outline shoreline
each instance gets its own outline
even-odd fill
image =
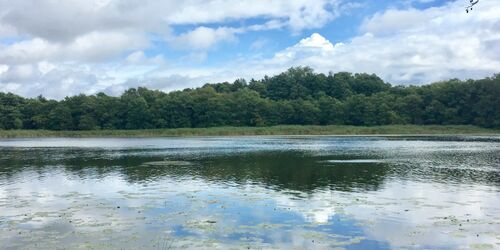
[[[391,137],[411,136],[448,136],[446,135],[463,136],[469,135],[478,136],[491,136],[500,135],[500,129],[491,129],[468,125],[396,125],[374,126],[369,127],[365,126],[331,125],[322,126],[316,125],[278,125],[280,126],[262,127],[227,127],[193,128],[159,129],[125,130],[102,130],[80,131],[59,131],[37,130],[0,130],[0,139],[17,138],[49,138],[53,137],[68,138],[119,138],[170,137],[213,137],[236,136],[335,136],[343,137],[368,136],[374,137],[379,136]]]

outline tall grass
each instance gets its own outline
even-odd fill
[[[147,137],[170,136],[234,136],[257,135],[392,135],[423,135],[427,134],[431,135],[442,134],[500,134],[500,129],[488,129],[474,126],[462,125],[430,125],[426,126],[412,125],[398,125],[376,126],[350,126],[340,125],[318,126],[309,125],[305,126],[295,125],[282,125],[284,126],[261,127],[228,127],[194,128],[162,129],[126,130],[103,130],[81,131],[59,131],[37,130],[0,130],[0,138],[31,137]]]

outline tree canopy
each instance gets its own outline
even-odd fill
[[[455,79],[419,86],[392,86],[373,74],[355,74],[344,72],[325,74],[313,72],[310,67],[295,67],[275,76],[247,82],[243,79],[239,79],[232,83],[225,82],[205,85],[199,88],[189,89],[167,93],[142,87],[129,89],[120,96],[115,97],[104,94],[71,96],[59,101],[46,99],[40,96],[36,98],[24,98],[11,93],[0,93],[0,129],[92,130],[99,129],[133,129],[232,126],[266,126],[282,124],[326,125],[331,124],[361,125],[414,124],[434,124],[475,125],[494,128],[500,128],[500,74],[478,80],[463,81]]]

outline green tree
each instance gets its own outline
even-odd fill
[[[11,93],[0,93],[0,129],[37,129],[70,130],[170,128],[225,126],[262,126],[284,124],[339,124],[362,125],[409,124],[471,124],[500,129],[500,74],[478,80],[463,81],[455,79],[420,86],[396,86],[392,87],[374,74],[353,74],[346,72],[319,74],[307,67],[295,67],[275,76],[247,82],[242,78],[231,83],[227,82],[206,84],[202,87],[166,93],[141,87],[127,90],[119,97],[109,96],[103,93],[71,96],[59,101],[46,99],[40,96],[36,98],[24,98]]]
[[[342,103],[336,99],[328,96],[323,96],[318,99],[318,104],[320,111],[320,124],[324,125],[333,124],[344,124],[344,108]]]
[[[122,95],[120,99],[122,108],[122,115],[125,129],[145,129],[152,128],[152,115],[150,112],[148,104],[146,100],[137,89],[129,89]]]
[[[326,84],[325,91],[326,89],[326,94],[339,100],[343,100],[352,94],[351,85],[353,85],[354,78],[351,73],[346,72],[342,72],[334,74],[330,72],[326,80]]]
[[[63,104],[65,103],[59,103],[52,109],[48,115],[48,120],[47,118],[48,125],[48,129],[55,130],[74,130],[73,117],[72,119],[71,111],[68,107]]]

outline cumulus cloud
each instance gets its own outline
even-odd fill
[[[317,33],[313,33],[310,37],[302,39],[299,43],[291,47],[285,49],[275,54],[274,61],[286,63],[291,61],[310,58],[311,57],[327,57],[334,52],[335,48],[333,44],[321,35]],[[343,44],[339,44],[336,46],[340,46]]]
[[[217,44],[221,42],[228,42],[237,40],[235,34],[243,32],[243,30],[239,29],[223,27],[215,28],[217,29],[201,26],[193,30],[183,33],[178,36],[169,39],[169,42],[178,48],[200,50],[206,50],[212,48]]]
[[[395,83],[425,83],[452,78],[476,78],[489,76],[497,72],[500,67],[500,59],[498,51],[500,44],[500,18],[497,14],[500,10],[499,1],[484,2],[473,15],[467,15],[463,10],[461,5],[450,3],[442,7],[423,10],[409,9],[403,10],[391,9],[378,13],[364,21],[360,28],[361,34],[344,43],[333,44],[317,33],[295,45],[277,53],[274,57],[264,62],[268,66],[273,65],[281,69],[285,66],[309,65],[322,72],[335,71],[343,71],[376,73],[388,81]]]
[[[481,2],[473,13],[467,15],[458,1],[427,9],[415,9],[410,6],[382,10],[365,18],[359,27],[359,34],[339,43],[333,43],[317,32],[293,45],[270,55],[255,53],[269,42],[267,37],[257,39],[248,47],[255,55],[235,55],[232,60],[215,64],[178,63],[169,59],[157,46],[159,38],[173,49],[185,50],[180,62],[200,62],[209,57],[208,51],[221,48],[221,44],[238,42],[242,33],[288,28],[292,34],[308,29],[321,27],[339,15],[342,10],[355,11],[363,6],[358,3],[337,0],[305,1],[270,0],[266,1],[197,1],[135,1],[95,0],[91,1],[71,0],[66,1],[32,0],[16,1],[0,0],[0,91],[9,91],[28,96],[44,95],[55,99],[82,92],[90,94],[100,91],[117,94],[129,87],[145,86],[166,91],[199,86],[207,82],[232,81],[237,78],[257,78],[277,73],[293,66],[310,66],[320,72],[342,71],[376,73],[390,83],[426,83],[451,78],[478,78],[493,75],[500,67],[500,0]],[[189,28],[185,32],[175,33],[176,24]]]
[[[126,57],[125,62],[126,64],[135,66],[140,65],[164,65],[166,62],[163,56],[161,55],[157,55],[153,57],[147,57],[147,55],[143,52],[145,51],[135,51],[131,53]]]
[[[290,29],[297,30],[319,27],[337,16],[336,8],[339,4],[340,0],[321,0],[315,1],[299,0],[295,1],[281,0],[251,0],[235,1],[229,0],[207,1],[203,0],[177,1],[169,1],[147,0],[138,2],[133,0],[72,0],[62,1],[40,0],[26,0],[20,1],[0,0],[0,19],[2,24],[11,27],[20,33],[42,38],[51,41],[68,41],[89,32],[99,31],[129,29],[136,29],[159,32],[169,25],[198,25],[223,22],[229,20],[242,20],[259,17],[269,20],[284,20]]]
[[[500,17],[495,14],[500,12],[500,1],[484,2],[473,15],[467,15],[461,5],[455,2],[439,7],[421,10],[413,9],[391,9],[380,12],[364,20],[360,28],[360,34],[345,42],[334,44],[318,33],[313,34],[294,45],[277,52],[271,58],[252,60],[243,59],[233,61],[227,68],[211,69],[214,73],[204,76],[205,81],[217,80],[223,75],[228,80],[233,80],[239,77],[256,78],[280,72],[292,66],[310,66],[320,72],[328,73],[342,71],[376,73],[385,80],[397,84],[419,84],[454,78],[481,78],[497,73],[500,66],[500,53],[496,53],[500,47]]]
[[[109,32],[105,33],[97,32],[92,32],[77,38],[70,43],[52,43],[46,40],[40,38],[36,38],[28,40],[19,41],[8,46],[0,46],[0,61],[7,63],[13,64],[32,63],[46,60],[64,62],[71,61],[76,61],[81,63],[92,62],[99,62],[113,58],[119,55],[124,51],[147,47],[148,42],[142,35],[131,33],[128,34],[116,32]]]
[[[299,30],[320,27],[337,16],[336,8],[338,7],[341,1],[335,0],[321,0],[317,1],[299,0],[294,1],[278,0],[251,0],[233,1],[229,0],[217,1],[190,0],[180,6],[180,10],[169,16],[168,21],[175,24],[194,24],[213,23],[231,20],[238,20],[259,17],[264,17],[273,20],[285,20],[287,26],[294,30]]]
[[[3,24],[13,28],[20,34],[41,38],[48,41],[55,42],[67,42],[88,33],[97,32],[128,30],[132,29],[139,30],[151,31],[161,24],[161,9],[155,8],[146,2],[146,4],[134,4],[133,1],[93,0],[86,1],[80,0],[55,1],[47,0],[26,0],[20,1],[0,0],[0,7],[3,11],[0,15],[0,20]],[[173,5],[173,1],[164,1],[161,6],[155,6],[170,9]]]
[[[71,0],[63,1],[41,0],[24,0],[20,1],[0,0],[0,91],[12,91],[30,96],[44,94],[50,97],[60,98],[75,91],[57,93],[47,89],[60,84],[66,86],[74,85],[76,90],[84,90],[87,94],[98,88],[106,89],[120,82],[127,83],[131,79],[142,79],[157,78],[156,74],[138,76],[139,72],[149,74],[152,70],[152,63],[157,62],[156,67],[165,70],[164,55],[149,58],[144,52],[151,48],[157,37],[161,37],[173,49],[187,50],[189,54],[183,58],[189,61],[202,62],[207,56],[207,51],[217,47],[220,43],[237,42],[239,34],[274,29],[288,29],[296,33],[306,29],[321,27],[338,15],[337,9],[341,0],[298,1],[278,0],[245,0],[241,1],[223,0],[210,0],[168,1],[150,0],[139,1],[131,0]],[[181,34],[175,32],[177,26],[193,27]],[[38,66],[42,62],[49,63],[53,67],[40,71]],[[240,21],[240,26],[230,27],[226,25],[227,21]],[[85,88],[76,86],[81,82],[91,84]],[[245,28],[245,20],[257,20]],[[132,70],[130,65],[138,66],[139,70]],[[194,78],[199,76],[188,76]]]
[[[100,81],[105,79],[105,75],[98,75],[97,72],[92,72],[90,68],[66,65],[58,65],[57,67],[47,62],[42,62],[37,64],[22,64],[9,67],[4,73],[0,74],[0,88],[4,91],[14,92],[26,96],[35,96],[40,94],[54,98],[62,98],[68,95],[74,95],[85,92],[87,93],[93,89]]]
[[[423,23],[426,23],[433,15],[430,11],[425,12],[415,9],[402,10],[394,9],[389,9],[388,11],[382,12],[377,13],[372,17],[365,19],[361,26],[360,30],[365,33],[372,33],[381,34],[396,33],[402,30],[408,30],[414,28],[421,27]]]
[[[193,0],[189,1],[168,1],[148,0],[139,2],[131,0],[74,0],[62,1],[40,0],[26,0],[20,1],[0,0],[0,39],[12,37],[20,39],[23,46],[36,46],[26,50],[58,50],[58,47],[83,46],[86,54],[94,54],[95,59],[100,59],[98,55],[110,49],[123,52],[123,36],[135,39],[146,39],[149,34],[164,36],[176,48],[200,50],[212,48],[216,43],[236,40],[236,33],[266,29],[278,29],[287,27],[295,32],[307,29],[320,27],[337,16],[336,8],[341,0],[299,1],[276,0],[212,1]],[[260,18],[263,22],[246,27],[230,28],[223,25],[217,28],[208,28],[204,24],[224,23],[229,20],[242,20]],[[195,25],[194,29],[177,36],[173,35],[172,27],[176,25]],[[88,43],[98,44],[95,49],[105,48],[103,50],[94,52],[90,50]],[[16,48],[0,48],[4,50],[12,50]],[[102,41],[106,41],[105,46],[100,46]],[[40,55],[45,60],[49,59],[44,55]],[[19,47],[18,43],[13,47]]]

